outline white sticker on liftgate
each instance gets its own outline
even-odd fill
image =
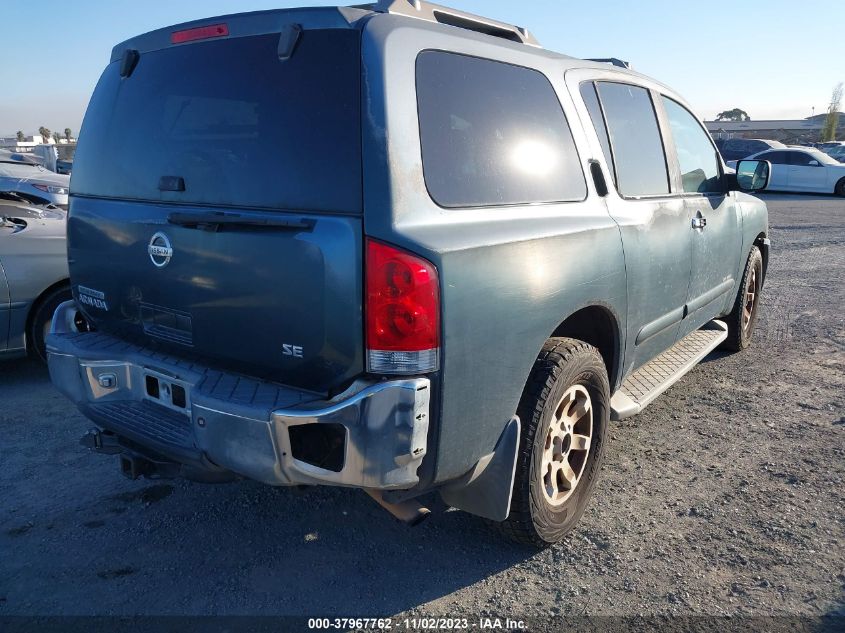
[[[78,285],[77,288],[79,302],[85,305],[96,308],[101,310],[108,311],[108,305],[106,301],[105,293],[97,290],[80,285]]]

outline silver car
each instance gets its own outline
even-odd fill
[[[46,202],[67,210],[70,176],[49,171],[37,163],[33,158],[23,154],[0,150],[0,192],[14,192],[26,199],[36,202]]]
[[[13,201],[8,194],[0,194],[0,357],[22,356],[28,352],[34,356],[46,360],[44,339],[56,307],[71,297],[68,275],[66,244],[66,214],[53,206],[35,204],[23,200]]]

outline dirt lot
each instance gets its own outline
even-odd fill
[[[0,364],[0,614],[297,614],[301,615],[484,614],[541,618],[555,614],[845,615],[845,295],[845,201],[826,197],[771,195],[770,201],[773,255],[754,347],[738,356],[714,354],[639,416],[615,425],[597,494],[577,530],[562,544],[541,553],[504,542],[476,518],[435,505],[436,516],[416,529],[403,528],[360,492],[325,488],[303,493],[245,482],[218,486],[182,482],[129,482],[119,474],[115,458],[91,455],[76,442],[89,425],[51,386],[45,368],[26,360]]]

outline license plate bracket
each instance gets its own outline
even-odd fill
[[[190,415],[190,386],[183,382],[158,373],[145,370],[143,376],[145,398],[171,409]]]

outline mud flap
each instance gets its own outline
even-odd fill
[[[506,425],[492,453],[482,457],[468,473],[440,489],[441,496],[447,504],[473,514],[496,521],[504,521],[509,515],[520,436],[520,419],[515,415]]]

